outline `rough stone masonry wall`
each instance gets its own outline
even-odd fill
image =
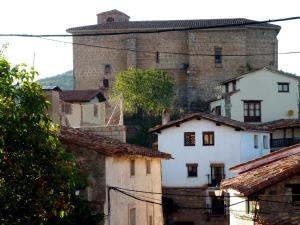
[[[173,202],[179,206],[179,209],[176,211],[172,211],[170,207],[164,207],[164,213],[165,225],[173,225],[177,222],[194,222],[194,225],[229,225],[229,219],[228,215],[211,215],[207,205],[207,197],[202,197],[207,195],[207,188],[169,188],[163,187],[163,191],[164,195],[173,200]],[[193,208],[199,208],[197,209],[191,209]],[[185,207],[185,209],[182,208]]]
[[[105,156],[102,155],[94,151],[79,147],[78,146],[66,143],[63,144],[67,151],[71,152],[73,155],[79,168],[79,172],[81,177],[87,180],[87,185],[85,190],[81,190],[80,193],[84,198],[88,200],[92,207],[94,211],[103,214],[104,212],[104,204],[106,196],[106,187],[105,164]]]
[[[80,130],[96,134],[98,135],[107,137],[119,140],[125,143],[126,141],[126,127],[124,126],[107,126],[103,127],[93,126],[89,126],[87,127],[81,127],[79,128]]]
[[[254,224],[261,225],[278,224],[282,225],[289,224],[300,224],[300,206],[298,205],[296,206],[292,205],[292,188],[289,186],[292,184],[300,184],[300,173],[275,185],[273,185],[266,189],[263,194],[259,195],[260,202],[259,200],[258,221]]]
[[[109,36],[101,36],[73,37],[74,42],[79,43],[102,46],[106,47],[136,50],[138,52],[123,50],[116,50],[101,48],[74,45],[73,52],[75,85],[75,89],[97,89],[103,86],[103,79],[108,79],[110,88],[113,86],[117,72],[126,70],[130,67],[145,69],[150,68],[156,68],[167,70],[171,76],[175,79],[176,85],[176,104],[179,106],[192,108],[193,104],[197,109],[197,104],[209,100],[214,97],[216,85],[222,81],[242,73],[247,72],[251,69],[266,67],[277,69],[278,62],[277,55],[272,54],[261,56],[245,56],[246,54],[267,53],[277,52],[278,46],[277,35],[277,31],[273,29],[257,28],[237,28],[233,29],[212,30],[167,32],[152,34],[141,34]],[[214,50],[217,47],[222,48],[222,55],[241,55],[239,56],[223,56],[221,65],[215,66]],[[111,65],[111,73],[105,73],[104,69],[106,64]],[[159,52],[159,57],[157,62],[156,52]]]

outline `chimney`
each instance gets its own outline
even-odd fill
[[[163,125],[167,124],[170,120],[170,114],[168,110],[169,109],[163,109],[162,116],[162,125]]]

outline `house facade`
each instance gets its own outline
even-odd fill
[[[252,224],[265,225],[284,224],[295,225],[300,223],[300,216],[299,212],[300,200],[300,168],[299,164],[300,154],[300,145],[298,144],[280,150],[262,157],[233,167],[232,170],[240,174],[236,176],[222,181],[221,186],[229,195],[230,203],[229,207],[230,217],[230,225],[254,225]]]
[[[266,154],[270,152],[269,139],[269,133],[255,126],[232,120],[222,117],[201,113],[196,113],[179,120],[170,122],[150,130],[158,134],[158,149],[171,154],[174,160],[166,161],[162,163],[162,185],[166,193],[187,193],[192,192],[196,195],[203,195],[208,196],[198,201],[192,201],[194,205],[189,205],[190,208],[200,208],[197,212],[187,216],[183,209],[173,213],[168,218],[170,224],[180,224],[180,222],[189,222],[194,225],[203,224],[202,220],[207,221],[207,224],[213,223],[226,224],[226,213],[223,199],[218,199],[214,191],[219,190],[220,181],[227,177],[231,177],[235,175],[228,169],[237,164]],[[179,206],[186,207],[186,203],[191,204],[191,201],[186,198],[177,198],[173,199]],[[211,215],[214,219],[209,219]]]
[[[106,88],[109,90],[114,84],[117,72],[126,70],[131,67],[140,69],[155,68],[166,70],[176,81],[176,99],[179,106],[192,108],[211,98],[214,94],[217,83],[227,79],[234,75],[238,75],[247,71],[251,68],[255,69],[263,67],[269,67],[276,70],[278,66],[277,52],[278,48],[277,35],[280,29],[278,25],[267,24],[253,24],[254,21],[246,19],[173,20],[159,21],[131,21],[129,16],[117,10],[97,14],[97,24],[93,25],[71,28],[66,31],[73,35],[74,85],[75,90]],[[178,31],[168,31],[171,29],[178,29]],[[259,53],[275,53],[257,55]],[[233,26],[237,23],[241,26]],[[100,36],[99,33],[106,33]],[[118,35],[114,33],[124,33]]]
[[[244,122],[263,123],[283,119],[299,119],[299,77],[282,72],[264,68],[237,77],[223,82],[221,84],[222,90],[222,94],[219,98],[210,103],[210,109],[217,114],[228,117],[232,119]]]
[[[252,123],[260,124],[266,129],[271,130],[271,142],[270,142],[272,150],[292,145],[300,142],[299,99],[299,77],[297,76],[264,68],[259,70],[248,73],[226,81],[222,82],[222,95],[217,99],[210,103],[210,108],[213,114],[225,116],[235,120]]]
[[[79,167],[80,173],[82,176],[87,178],[87,185],[84,190],[80,190],[80,194],[87,199],[95,211],[104,215],[104,220],[100,224],[109,225],[138,225],[163,225],[162,199],[160,195],[156,195],[151,193],[161,193],[161,176],[160,161],[163,159],[170,159],[170,155],[165,153],[127,144],[116,140],[71,128],[62,127],[59,136],[61,141],[65,148],[73,154]]]

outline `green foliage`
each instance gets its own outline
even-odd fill
[[[45,111],[49,104],[46,100],[43,92],[41,88],[37,83],[33,82],[34,78],[37,73],[32,69],[28,71],[25,65],[19,65],[12,67],[8,61],[0,56],[0,203],[0,225],[7,225],[17,224],[28,225],[39,225],[44,224],[48,219],[58,217],[63,217],[73,209],[72,200],[76,186],[77,174],[76,166],[71,155],[66,153],[63,149],[57,137],[57,131],[46,114]]]
[[[73,85],[74,81],[73,76],[73,71],[67,71],[65,73],[50,77],[38,80],[37,82],[39,83],[43,86],[58,86],[63,90],[73,90]]]
[[[128,112],[133,112],[140,108],[144,113],[150,115],[158,115],[162,113],[163,108],[168,108],[172,106],[174,95],[174,80],[168,76],[167,72],[161,70],[153,69],[144,70],[136,69],[129,69],[128,71],[120,72],[117,76],[116,82],[113,91],[113,96],[122,95],[124,99],[125,110]]]

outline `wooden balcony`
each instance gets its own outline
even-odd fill
[[[271,139],[270,141],[270,145],[271,149],[278,148],[286,147],[296,144],[300,143],[300,138],[284,138],[280,139]]]

